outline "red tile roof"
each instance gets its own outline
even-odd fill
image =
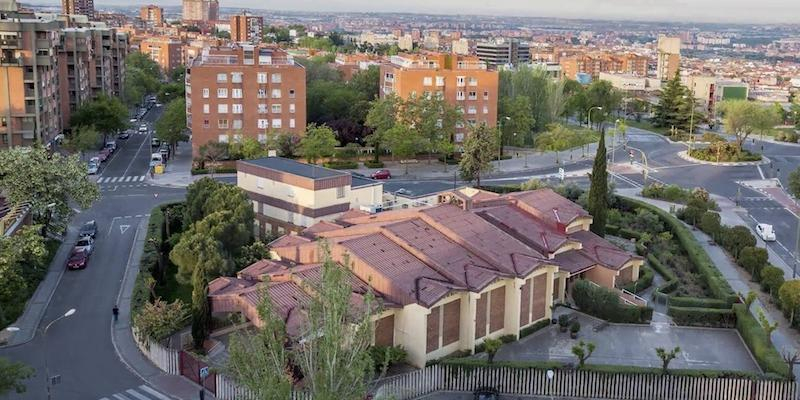
[[[301,236],[292,234],[289,234],[282,236],[268,244],[270,248],[287,247],[295,246],[301,244],[310,243],[314,240]]]
[[[570,235],[570,237],[583,243],[581,251],[601,264],[607,267],[615,270],[619,270],[627,263],[633,260],[643,259],[636,255],[629,253],[590,231],[580,231]]]
[[[325,221],[321,221],[307,228],[301,232],[301,235],[311,238],[317,237],[318,233],[337,230],[342,228],[345,226],[331,222]]]
[[[262,277],[265,275],[269,275],[277,273],[285,273],[292,265],[286,262],[269,260],[260,260],[241,270],[237,274],[238,278],[256,281],[263,281]]]
[[[569,242],[568,236],[555,229],[554,227],[536,218],[515,206],[509,205],[479,210],[476,210],[476,214],[505,232],[509,234],[543,254],[550,254],[555,252],[562,246]]]
[[[545,188],[531,191],[512,193],[507,196],[518,200],[518,206],[554,226],[561,227],[561,229],[575,220],[580,217],[589,217],[590,215],[578,205],[561,196],[549,188]]]

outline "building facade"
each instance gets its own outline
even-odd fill
[[[678,37],[668,37],[663,35],[659,35],[657,43],[657,79],[664,81],[671,79],[680,68],[680,55],[681,39]]]
[[[148,5],[140,8],[140,19],[144,22],[155,27],[159,27],[163,26],[164,22],[164,15],[163,8],[159,7],[155,5]]]
[[[247,13],[232,16],[230,22],[230,30],[231,40],[235,42],[248,42],[252,44],[259,44],[262,40],[264,24],[263,17],[254,15]]]
[[[179,66],[184,64],[183,49],[183,43],[179,40],[168,37],[152,37],[146,39],[140,43],[140,52],[147,55],[161,67],[163,71],[168,72]]]
[[[90,19],[94,17],[94,9],[93,0],[62,0],[62,11],[64,14],[71,15],[77,14],[80,15],[84,15],[90,18]]]
[[[214,21],[218,19],[218,14],[219,4],[217,0],[182,0],[182,19],[185,21],[199,21],[203,22]]]
[[[389,63],[381,64],[380,91],[381,98],[393,94],[405,99],[412,97],[433,95],[440,96],[463,113],[464,123],[457,125],[453,142],[458,145],[463,142],[470,126],[483,123],[493,128],[497,123],[497,111],[499,76],[497,71],[488,69],[477,57],[435,53],[429,54],[392,56]]]
[[[210,142],[224,142],[250,136],[264,143],[270,134],[289,132],[303,135],[306,123],[306,92],[305,69],[284,51],[276,48],[244,45],[236,47],[207,48],[187,66],[186,77],[187,123],[192,132],[193,155],[197,156],[200,146]]]
[[[481,42],[476,45],[476,53],[479,59],[487,64],[496,66],[501,65],[517,65],[527,63],[531,61],[530,47],[528,43],[514,39],[508,40],[501,39],[495,41]]]

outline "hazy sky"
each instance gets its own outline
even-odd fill
[[[800,23],[800,0],[487,0],[295,0],[220,0],[221,7],[244,7],[286,10],[311,11],[349,11],[406,12],[448,14],[472,14],[556,17],[596,19],[622,19],[672,21],[761,23],[769,22]],[[95,0],[95,4],[131,4],[124,0]],[[152,0],[157,3],[168,4],[180,4],[180,0]]]

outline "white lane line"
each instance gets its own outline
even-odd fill
[[[144,144],[148,142],[147,138],[145,138],[142,142],[134,155],[134,156],[129,163],[129,164],[123,173],[123,175],[127,175],[128,172],[135,161],[137,161],[138,154],[140,153],[142,148],[143,148]],[[149,133],[148,131],[148,135],[149,137]]]
[[[144,175],[140,176],[138,180],[139,182],[143,182],[146,178],[146,177],[147,176]]]
[[[110,182],[112,183],[116,183],[118,179],[118,177],[112,177],[114,178],[110,178]]]
[[[103,177],[100,177],[97,181],[97,183],[102,183],[106,182],[107,178]]]
[[[119,400],[132,400],[127,397],[121,394],[115,394],[112,396]]]
[[[762,180],[765,179],[766,179],[762,169],[761,166],[762,165],[757,165],[757,169],[760,175]]]
[[[102,398],[98,400],[110,400],[106,397]]]
[[[109,237],[110,235],[114,224],[117,219],[120,219],[120,217],[113,217],[110,225],[109,226],[108,231],[106,236]]]
[[[125,392],[136,398],[140,400],[153,400],[148,397],[143,395],[132,389],[130,389]]]
[[[124,177],[124,182],[131,182],[129,181],[133,178],[129,176],[128,177]]]
[[[158,392],[146,385],[141,385],[139,388],[144,391],[156,397],[160,400],[171,400],[171,399],[164,395],[159,392]]]

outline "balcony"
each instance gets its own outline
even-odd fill
[[[36,91],[32,89],[26,89],[25,88],[24,93],[25,98],[35,98],[36,96]]]
[[[24,64],[23,59],[21,58],[7,57],[2,57],[4,58],[0,58],[0,65],[3,66],[23,66]]]
[[[50,49],[54,47],[52,41],[49,39],[37,39],[36,42],[36,48],[39,49]]]
[[[0,48],[11,49],[16,49],[20,48],[21,44],[21,43],[20,39],[0,39]]]

